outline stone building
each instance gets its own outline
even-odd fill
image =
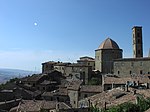
[[[134,58],[143,57],[143,47],[142,34],[142,27],[138,26],[134,26],[132,29],[133,43],[133,56]]]
[[[122,49],[119,48],[118,44],[114,41],[112,39],[108,38],[103,42],[102,43],[96,51],[95,49],[95,69],[100,71],[100,72],[104,74],[111,73],[120,77],[130,77],[135,75],[139,76],[145,74],[150,74],[150,57],[143,57],[143,46],[142,31],[142,27],[140,26],[134,26],[132,29],[133,50],[133,58],[122,58]]]
[[[37,85],[37,89],[41,91],[51,91],[55,89],[56,87],[56,85],[58,85],[56,81],[44,80],[43,82]]]
[[[92,66],[92,70],[95,70],[95,59],[87,56],[83,56],[85,57],[80,57],[80,60],[77,60],[77,63],[82,64],[86,66]]]
[[[132,33],[133,39],[133,58],[126,58],[118,59],[114,60],[114,74],[119,76],[121,77],[125,77],[136,76],[134,75],[138,76],[142,76],[141,77],[145,74],[150,74],[150,57],[143,57],[143,50],[142,33],[142,27],[136,26],[135,26],[132,28],[133,32],[132,30],[133,35]]]
[[[109,38],[108,38],[103,42],[102,42],[100,46],[99,46],[97,50],[95,50],[95,69],[98,70],[103,73],[113,73],[113,63],[114,59],[122,58],[122,49],[120,49],[117,43],[111,39]]]
[[[45,92],[41,95],[42,99],[49,101],[55,101],[69,103],[69,98],[67,90],[67,88],[59,88],[59,89],[49,92]]]
[[[124,77],[135,76],[135,75],[143,77],[142,76],[145,74],[150,74],[150,59],[149,57],[146,57],[142,58],[126,58],[114,60],[114,74],[120,77]]]
[[[47,74],[34,74],[31,76],[25,77],[21,79],[22,84],[27,85],[25,86],[30,86],[34,88],[39,84],[43,82],[43,81],[47,79]]]
[[[58,63],[59,62],[50,61],[48,62],[46,62],[42,63],[42,73],[44,74],[45,73],[49,73],[54,70],[54,65]]]
[[[43,71],[41,72],[45,73],[49,73],[48,74],[55,70],[61,73],[62,73],[62,75],[68,78],[70,78],[76,80],[82,80],[84,84],[88,84],[89,79],[90,80],[92,73],[92,69],[94,69],[94,63],[95,63],[93,58],[88,57],[84,57],[80,59],[78,63],[71,63],[55,62],[51,61],[49,62],[42,63],[42,69]]]
[[[59,62],[61,63],[58,63],[54,65],[54,69],[60,72],[65,76],[68,76],[67,71],[68,73],[67,67],[72,63],[65,63]]]
[[[54,69],[62,73],[63,75],[64,76],[68,78],[70,78],[76,80],[82,80],[84,84],[88,84],[89,79],[90,80],[92,72],[92,66],[88,66],[83,64],[77,63],[71,63],[73,64],[69,63],[58,63],[54,65]]]
[[[80,85],[83,84],[79,81],[73,81],[75,82],[71,82],[73,83],[71,84],[67,87],[68,91],[68,95],[70,98],[70,104],[71,104],[73,108],[77,108],[79,104],[78,103],[79,100],[92,96],[102,92],[102,87],[99,85]]]

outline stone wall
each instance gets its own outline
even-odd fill
[[[150,58],[130,58],[132,59],[127,59],[115,60],[114,63],[114,74],[119,76],[122,77],[127,77],[139,75],[138,76],[145,74],[150,74]]]

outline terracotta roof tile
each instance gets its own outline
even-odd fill
[[[42,109],[50,109],[48,110],[52,109],[56,109],[56,104],[59,104],[59,109],[66,109],[71,108],[69,106],[62,102],[49,101],[39,100],[23,100],[23,102],[22,100],[18,106],[11,109],[13,112],[16,108],[16,111],[18,109],[20,111],[37,112],[41,111],[39,110]]]
[[[80,86],[80,92],[95,92],[99,93],[102,92],[102,86],[90,85],[84,85]]]
[[[68,95],[67,88],[60,88],[60,89],[52,91],[53,92],[45,92],[41,95],[44,96],[53,96],[57,95],[66,96]]]

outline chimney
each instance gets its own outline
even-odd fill
[[[126,85],[126,92],[129,92],[128,87],[128,85]]]
[[[146,88],[149,89],[149,83],[146,83]]]
[[[137,86],[141,85],[140,84],[138,80],[137,82]]]
[[[128,87],[128,81],[126,81],[126,92],[129,92]]]
[[[134,90],[133,93],[134,96],[136,94],[136,90]]]

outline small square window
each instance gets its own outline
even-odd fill
[[[118,71],[118,74],[120,74],[120,71]]]
[[[44,90],[47,88],[43,87],[43,91]]]
[[[142,51],[138,50],[138,54],[141,54],[141,52]]]
[[[144,71],[140,70],[140,74],[143,74],[143,72]]]
[[[87,96],[87,94],[85,94],[84,97],[85,99]]]
[[[140,39],[136,40],[139,42],[136,43],[140,44]]]
[[[79,93],[79,98],[81,95],[81,93]]]
[[[137,36],[138,37],[140,37],[140,33],[138,31]]]

